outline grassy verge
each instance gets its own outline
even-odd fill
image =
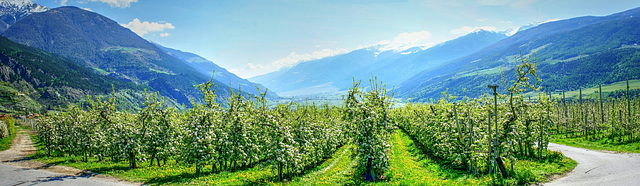
[[[12,145],[12,142],[16,135],[17,129],[16,131],[15,119],[12,117],[9,116],[5,117],[1,117],[0,120],[2,120],[3,123],[2,124],[6,125],[7,128],[9,132],[9,135],[5,137],[0,139],[0,151],[2,151],[10,149]]]
[[[621,143],[613,142],[609,139],[605,138],[598,140],[588,140],[583,137],[568,138],[563,135],[554,135],[551,142],[564,145],[582,148],[594,150],[602,150],[619,152],[634,153],[640,153],[640,142],[625,143]]]
[[[12,132],[8,137],[0,139],[0,151],[2,151],[7,150],[11,148],[12,142],[16,135],[16,132]]]

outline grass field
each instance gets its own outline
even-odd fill
[[[91,171],[101,174],[109,175],[131,181],[144,183],[150,185],[490,185],[494,184],[503,185],[517,185],[547,182],[547,176],[555,174],[563,174],[573,169],[576,162],[567,158],[539,160],[519,160],[514,167],[517,173],[508,179],[494,182],[490,175],[476,176],[465,171],[453,169],[439,163],[422,154],[416,147],[411,139],[400,130],[396,130],[391,139],[393,145],[390,160],[390,166],[385,176],[385,180],[374,182],[363,181],[361,176],[355,175],[356,160],[352,154],[355,149],[354,145],[346,145],[337,150],[334,155],[326,160],[323,164],[304,174],[282,182],[277,182],[277,175],[265,164],[260,164],[248,169],[230,172],[195,174],[195,167],[176,164],[172,159],[166,165],[161,167],[144,165],[140,168],[129,169],[127,161],[116,163],[108,161],[100,161],[90,158],[88,162],[81,162],[79,157],[45,157],[41,149],[30,158],[51,164],[69,166]],[[36,137],[31,138],[37,142]]]

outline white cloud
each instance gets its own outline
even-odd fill
[[[321,50],[312,52],[312,53],[299,54],[295,52],[291,52],[288,56],[277,60],[269,64],[260,64],[248,63],[244,65],[242,70],[236,69],[230,70],[230,72],[233,72],[245,78],[270,72],[278,70],[284,67],[290,67],[301,62],[324,58],[341,54],[348,52],[348,50],[346,49],[339,48],[334,50],[328,49]]]
[[[82,8],[82,9],[93,12],[93,10],[89,8]]]
[[[459,35],[465,35],[474,31],[482,29],[482,30],[495,31],[498,29],[495,27],[490,26],[472,27],[468,26],[464,26],[450,31],[452,34]]]
[[[414,47],[423,47],[432,45],[432,42],[429,42],[432,35],[430,32],[422,30],[418,32],[402,33],[396,36],[392,41],[384,40],[379,42],[378,45],[382,45],[382,48],[379,50],[393,50],[400,51],[408,49]]]
[[[131,3],[134,3],[138,1],[139,0],[89,0],[87,1],[94,2],[100,2],[105,3],[112,7],[124,8],[129,7]],[[66,0],[62,0],[65,1],[66,3]]]
[[[68,5],[66,4],[68,0],[61,0],[60,3],[60,5],[64,6]]]
[[[150,22],[146,21],[142,22],[137,18],[134,19],[134,20],[126,24],[122,24],[122,26],[128,28],[132,31],[139,35],[141,37],[150,32],[160,32],[165,30],[166,29],[174,29],[175,27],[170,23],[162,21],[156,22]],[[163,33],[159,36],[164,37],[169,36],[169,34],[167,33]]]
[[[245,64],[244,68],[247,70],[255,70],[264,69],[265,67],[264,65],[260,64],[246,63],[248,64]]]
[[[167,37],[171,35],[172,34],[166,33],[162,33],[161,32],[160,37]]]
[[[348,52],[348,50],[344,49],[335,49],[337,50],[323,49],[325,50],[315,51],[312,53],[302,54],[298,54],[295,52],[291,52],[287,57],[277,60],[271,64],[273,66],[279,69],[279,68],[287,66],[292,66],[297,63],[303,61],[307,61],[317,59],[319,59],[331,56]]]

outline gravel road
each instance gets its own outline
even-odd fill
[[[29,136],[25,131],[19,130],[13,142],[11,149],[0,152],[0,185],[10,185],[14,186],[23,185],[94,185],[98,186],[105,185],[139,185],[141,184],[130,183],[119,179],[69,167],[52,165],[31,160],[25,156],[36,151]]]
[[[0,185],[9,185],[13,186],[28,185],[70,185],[68,186],[77,185],[91,185],[95,186],[110,185],[131,185],[127,183],[114,181],[115,180],[96,178],[93,174],[82,175],[84,174],[76,175],[71,175],[33,169],[25,168],[4,164],[0,164]]]
[[[630,153],[613,153],[590,150],[551,143],[549,145],[549,149],[562,152],[565,155],[578,162],[578,164],[573,171],[567,174],[566,176],[545,184],[547,186],[559,185],[568,186],[579,186],[588,185],[592,186],[599,185],[610,185],[614,186],[633,185],[640,185],[640,154]]]

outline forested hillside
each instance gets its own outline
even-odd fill
[[[6,108],[5,112],[12,112],[18,110],[42,111],[41,109],[51,109],[55,106],[61,105],[64,106],[70,102],[74,102],[88,95],[103,95],[112,93],[113,89],[118,90],[118,94],[131,91],[134,92],[142,92],[147,86],[121,81],[116,78],[97,74],[91,70],[63,57],[38,49],[18,44],[0,36],[0,75],[0,80],[6,83],[2,98],[2,105]],[[144,101],[143,96],[141,100],[129,100],[138,105]]]
[[[629,79],[640,79],[640,47],[636,44],[640,43],[640,32],[637,28],[640,24],[640,19],[635,16],[638,9],[629,11],[604,17],[585,17],[546,23],[514,35],[482,50],[468,56],[452,61],[438,68],[422,72],[402,83],[396,94],[402,97],[417,100],[425,100],[439,96],[444,91],[448,90],[450,94],[463,95],[465,89],[468,96],[477,96],[489,92],[485,85],[492,84],[502,85],[501,69],[505,75],[506,81],[510,81],[516,65],[516,57],[525,56],[536,56],[539,77],[543,79],[542,85],[547,86],[551,91],[560,90],[574,90],[580,87],[588,87],[603,83],[609,83]],[[551,29],[558,30],[544,34],[538,34]]]
[[[92,68],[97,72],[117,78],[121,80],[146,85],[157,91],[162,95],[176,100],[180,103],[189,104],[191,99],[201,97],[201,94],[192,86],[206,81],[211,78],[201,74],[185,63],[169,55],[144,39],[110,19],[99,14],[75,7],[60,7],[49,11],[24,17],[10,27],[3,35],[13,41],[54,53],[70,59],[86,67]],[[222,97],[229,96],[228,85],[218,81],[214,81],[220,91],[216,92]]]

